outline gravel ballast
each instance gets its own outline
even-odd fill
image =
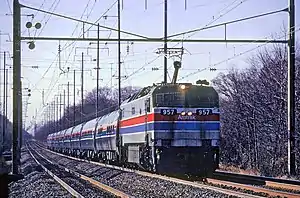
[[[71,194],[67,191],[46,173],[43,170],[34,160],[26,150],[23,150],[21,157],[21,171],[24,176],[24,179],[9,184],[9,198],[24,198],[41,197],[45,198],[50,197],[59,197],[72,198]]]
[[[35,152],[37,151],[32,151],[32,152],[39,162],[49,170],[61,179],[84,197],[94,198],[98,197],[113,198],[117,197],[105,191],[103,191],[84,180],[66,171],[61,167],[54,164],[49,163],[48,161],[41,157]]]
[[[194,187],[160,179],[139,175],[135,173],[126,172],[106,167],[101,167],[101,166],[85,162],[76,161],[68,158],[51,153],[37,147],[35,147],[36,149],[50,160],[60,164],[71,170],[72,170],[101,182],[135,197],[141,197],[145,198],[149,197],[153,198],[172,197],[184,197],[188,198],[195,197],[236,197],[217,192],[207,189]]]

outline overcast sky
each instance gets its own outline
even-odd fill
[[[36,121],[41,122],[47,110],[47,103],[51,103],[56,95],[63,93],[68,81],[73,85],[73,69],[77,70],[76,75],[76,102],[80,100],[80,83],[81,53],[84,52],[84,89],[86,93],[96,87],[96,69],[96,63],[92,60],[96,58],[96,45],[88,42],[69,42],[61,41],[61,67],[65,70],[69,67],[70,73],[60,74],[58,56],[59,41],[35,41],[35,49],[30,50],[26,41],[22,41],[22,66],[23,88],[29,88],[33,91],[31,97],[23,97],[24,103],[28,103],[26,123],[27,126]],[[186,8],[184,0],[168,0],[168,35],[206,26],[286,8],[289,0],[186,0]],[[220,72],[227,72],[229,68],[234,67],[238,69],[243,69],[247,67],[246,59],[254,55],[265,43],[256,44],[250,43],[235,44],[229,43],[168,43],[169,47],[179,47],[183,46],[186,50],[183,57],[182,68],[179,73],[180,82],[194,82],[199,79],[211,80]],[[136,43],[122,43],[122,86],[146,86],[163,80],[163,57],[155,53],[156,49],[164,45],[160,43]],[[100,25],[117,28],[117,5],[115,0],[20,0],[21,4],[88,21],[94,22],[103,15],[108,15],[107,19],[103,17],[99,20]],[[163,0],[123,0],[121,15],[121,29],[130,32],[149,37],[163,37]],[[78,37],[82,35],[83,24],[24,8],[22,8],[22,36],[69,37]],[[258,39],[275,38],[284,39],[286,34],[283,29],[288,26],[288,12],[282,12],[276,14],[228,25],[226,34],[228,39]],[[100,65],[100,86],[111,86],[117,89],[117,78],[112,76],[117,75],[117,47],[116,43],[105,44],[101,42]],[[12,54],[12,25],[12,0],[0,0],[0,29],[1,33],[0,42],[1,52],[8,51]],[[180,39],[193,39],[197,38],[210,39],[223,39],[225,35],[225,28],[221,27],[176,37]],[[116,32],[106,30],[101,28],[100,37],[105,38],[117,38]],[[84,29],[91,29],[85,33],[85,37],[97,37],[97,27],[91,27],[85,24]],[[34,25],[38,22],[42,23],[42,28],[37,30],[33,27],[28,30],[24,25],[30,20]],[[296,0],[296,29],[300,27],[300,18],[297,9],[300,5]],[[169,76],[173,75],[173,58],[168,60]],[[8,115],[12,120],[11,96],[12,92],[9,92],[9,106]],[[3,53],[1,53],[0,65],[3,69]],[[135,38],[123,33],[121,38]],[[7,68],[13,61],[7,58]],[[0,81],[2,86],[3,73],[1,69]],[[217,68],[216,72],[209,71],[210,67]],[[73,101],[73,92],[70,91],[70,101]],[[3,88],[1,87],[0,94],[3,98]],[[23,90],[23,96],[27,95],[26,90]],[[34,14],[34,18],[26,15]],[[152,71],[154,67],[160,70]],[[10,91],[12,81],[10,76]],[[42,95],[44,89],[44,102]],[[144,2],[148,2],[147,7]]]

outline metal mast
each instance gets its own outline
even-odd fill
[[[168,48],[167,43],[167,15],[168,17],[167,12],[167,0],[164,0],[164,83],[167,83],[167,52]]]
[[[295,122],[296,124],[295,115],[295,1],[293,0],[289,0],[289,25],[288,58],[288,171],[290,175],[295,175],[296,173],[295,151]]]
[[[22,125],[20,117],[21,112],[22,114],[20,102],[22,100],[21,91],[21,59],[20,61],[21,53],[21,35],[20,28],[21,30],[20,24],[21,26],[20,13],[20,5],[18,0],[14,0],[13,5],[13,60],[13,133],[12,150],[13,154],[12,159],[12,173],[14,174],[18,174],[18,156],[19,148],[18,150],[19,142],[18,144],[19,129],[20,131]]]

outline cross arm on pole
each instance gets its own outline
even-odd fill
[[[168,39],[167,42],[173,42],[178,43],[176,42],[196,43],[198,42],[207,43],[211,42],[216,43],[285,43],[289,42],[286,40],[282,40],[262,39],[256,39],[258,40],[252,39],[183,39]],[[21,40],[41,40],[50,41],[56,40],[75,41],[96,41],[99,39],[97,38],[82,38],[62,37],[21,37]],[[164,42],[164,40],[160,38],[150,38],[146,39],[140,38],[123,38],[125,39],[120,39],[120,41],[123,42],[131,41],[136,42]],[[99,41],[102,42],[115,42],[119,40],[119,39],[115,38],[100,38]]]
[[[98,24],[82,20],[60,14],[55,13],[40,9],[32,7],[26,5],[20,4],[21,7],[33,10],[40,12],[41,12],[63,18],[75,21],[87,24],[94,26],[98,26]],[[147,39],[148,37],[133,33],[125,31],[120,30],[120,32],[125,34],[142,38]],[[99,27],[110,30],[118,32],[119,30],[117,29],[105,26],[99,25]]]

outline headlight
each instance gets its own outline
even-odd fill
[[[191,112],[186,113],[190,116],[194,113]]]
[[[183,91],[186,87],[185,85],[180,85],[180,87]]]
[[[181,113],[182,117],[183,116],[187,113],[183,111]]]

